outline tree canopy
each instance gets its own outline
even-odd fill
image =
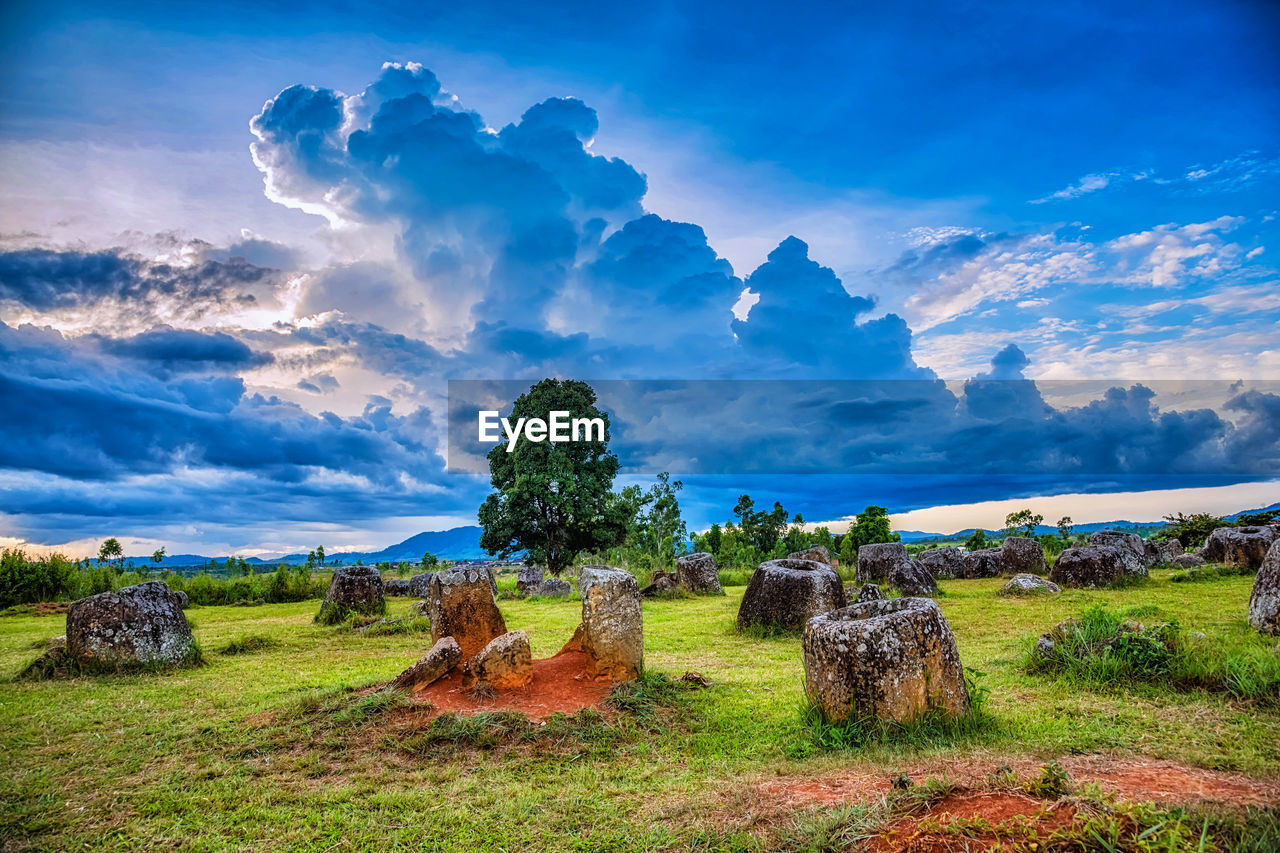
[[[481,546],[491,554],[507,557],[522,551],[557,576],[582,552],[599,550],[620,544],[626,535],[628,517],[625,502],[611,492],[619,464],[616,456],[608,451],[610,432],[608,414],[596,407],[596,393],[587,383],[574,380],[543,379],[518,398],[513,405],[511,418],[548,418],[551,411],[569,411],[569,418],[601,418],[605,426],[603,440],[584,440],[561,442],[533,441],[522,435],[510,454],[501,442],[487,454],[494,491],[480,506]]]

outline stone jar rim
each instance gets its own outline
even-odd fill
[[[918,597],[901,597],[857,603],[813,617],[810,621],[810,625],[816,628],[825,625],[845,625],[856,622],[863,622],[896,616],[915,611],[930,611],[939,610],[937,603],[930,598]]]
[[[786,571],[805,572],[835,572],[829,565],[816,561],[788,557],[775,560],[767,561],[759,566],[757,570],[772,569],[778,569]]]

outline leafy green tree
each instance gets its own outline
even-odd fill
[[[324,547],[321,545],[316,548],[314,552],[318,563],[321,567],[325,565],[326,556]]]
[[[965,548],[971,551],[981,550],[987,548],[987,534],[984,529],[978,528],[967,538],[964,544]]]
[[[316,551],[313,549],[308,554],[306,560],[306,568],[311,569],[315,568],[318,563]]]
[[[1074,523],[1070,516],[1063,516],[1057,523],[1057,532],[1059,537],[1064,540],[1070,540],[1074,529]]]
[[[1243,527],[1268,525],[1280,517],[1280,510],[1271,510],[1257,513],[1245,514],[1240,514],[1236,520],[1236,525]]]
[[[637,543],[660,564],[671,565],[676,557],[677,547],[683,544],[687,537],[687,527],[682,518],[677,496],[683,485],[681,481],[672,481],[668,472],[662,472],[657,477],[657,482],[651,487],[641,503],[644,508],[628,526],[639,534]],[[634,504],[634,499],[627,497],[628,509]]]
[[[501,442],[487,454],[494,491],[479,508],[479,520],[483,529],[480,545],[490,553],[506,558],[522,550],[557,577],[582,552],[600,550],[622,544],[627,532],[626,506],[611,490],[618,468],[618,457],[608,451],[609,415],[596,407],[596,392],[586,383],[574,380],[543,379],[514,402],[511,418],[548,418],[551,411],[569,411],[569,418],[601,418],[605,426],[603,439],[560,442],[534,441],[522,435],[510,454]]]
[[[872,505],[865,508],[863,512],[856,517],[856,521],[845,538],[852,538],[855,551],[864,545],[900,541],[900,535],[892,532],[886,507]]]
[[[1006,534],[1010,536],[1022,535],[1030,538],[1034,538],[1036,528],[1043,522],[1043,515],[1034,513],[1029,509],[1023,509],[1006,516],[1005,525]]]
[[[856,566],[857,560],[857,539],[852,530],[841,537],[839,552],[840,560],[842,565],[851,566]]]
[[[787,527],[788,514],[779,501],[774,503],[773,509],[767,512],[754,510],[754,501],[748,494],[742,494],[732,512],[739,520],[739,529],[760,555],[772,553]]]
[[[1188,516],[1178,512],[1176,515],[1164,516],[1164,520],[1171,526],[1162,532],[1165,538],[1176,538],[1186,548],[1201,546],[1210,534],[1219,527],[1228,526],[1223,518],[1206,513],[1196,513]]]
[[[421,568],[428,570],[438,565],[439,561],[438,557],[427,550],[423,556],[420,563]]]
[[[112,537],[107,539],[101,544],[99,552],[98,560],[100,564],[109,563],[114,560],[119,568],[123,568],[124,558],[124,551],[120,542],[116,538]]]
[[[713,523],[703,536],[699,540],[699,549],[717,556],[720,552],[722,543],[722,531],[719,523]]]

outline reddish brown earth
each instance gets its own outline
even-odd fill
[[[931,760],[907,765],[864,770],[850,769],[817,775],[770,778],[757,783],[740,811],[753,815],[752,823],[761,829],[803,808],[876,800],[890,793],[893,777],[904,771],[917,782],[939,776],[959,786],[957,790],[925,811],[893,821],[865,848],[878,853],[944,853],[1006,849],[1011,839],[1043,839],[1071,824],[1076,815],[1072,805],[1038,799],[1016,790],[992,790],[991,775],[1001,765],[1007,766],[1022,780],[1034,778],[1048,759],[991,755]],[[1262,780],[1225,772],[1201,769],[1149,757],[1065,756],[1057,760],[1079,785],[1092,783],[1124,800],[1188,805],[1208,801],[1237,808],[1280,805],[1280,778]],[[945,828],[957,820],[966,821],[966,833],[949,834]],[[985,822],[998,831],[986,832],[975,820]]]
[[[1280,805],[1280,779],[1260,780],[1238,774],[1202,769],[1151,758],[1116,758],[1101,755],[1061,757],[1059,762],[1078,784],[1094,783],[1126,800],[1184,804],[1200,802],[1216,802],[1234,805]],[[916,781],[938,775],[963,786],[980,787],[997,766],[1007,765],[1022,778],[1033,778],[1047,759],[990,757],[982,760],[964,759],[918,763],[877,772],[849,770],[813,776],[781,777],[760,782],[755,788],[767,800],[794,807],[859,801],[882,795],[890,790],[890,772],[906,771]]]
[[[443,678],[412,695],[415,703],[430,701],[436,710],[467,714],[484,711],[507,710],[520,712],[532,718],[543,718],[558,712],[571,714],[584,708],[598,705],[606,699],[614,684],[609,679],[593,680],[586,673],[586,655],[580,651],[565,651],[551,658],[533,661],[533,679],[523,686],[494,690],[492,696],[480,695],[462,686],[461,668],[456,668]]]
[[[966,792],[953,794],[936,803],[922,816],[914,816],[893,822],[865,848],[871,853],[948,853],[954,851],[1003,850],[1000,835],[1017,838],[1044,837],[1071,824],[1076,813],[1070,805],[1047,803],[1022,794],[993,792]],[[982,832],[971,826],[966,835],[949,835],[945,829],[955,821],[984,821],[999,832]]]

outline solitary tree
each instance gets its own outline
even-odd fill
[[[439,561],[437,556],[428,551],[429,552],[425,552],[421,560],[421,568],[428,569],[436,566]]]
[[[1037,526],[1043,522],[1043,515],[1034,513],[1029,509],[1023,509],[1006,516],[1005,528],[1007,535],[1012,536],[1022,534],[1028,537],[1034,537]]]
[[[315,550],[316,557],[319,565],[324,566],[326,557],[324,548],[322,545],[317,547]]]
[[[100,564],[109,562],[113,560],[117,561],[117,567],[123,567],[124,557],[124,552],[121,544],[116,538],[112,537],[106,540],[101,544],[98,559]]]
[[[1064,516],[1057,522],[1057,531],[1060,538],[1067,540],[1071,538],[1074,528],[1074,523],[1070,516]]]
[[[568,411],[570,419],[599,418],[605,423],[602,439],[589,430],[578,440],[559,442],[535,441],[523,435],[509,454],[501,442],[487,454],[494,493],[488,496],[477,513],[482,529],[481,544],[489,553],[506,558],[522,550],[557,577],[581,552],[599,550],[621,544],[626,534],[625,508],[611,490],[619,465],[617,457],[608,451],[609,415],[596,407],[596,392],[586,383],[573,380],[543,379],[515,401],[511,418],[548,418],[551,411]]]
[[[971,551],[981,550],[987,547],[987,535],[984,529],[978,528],[967,538],[964,544],[966,548]]]
[[[151,559],[152,562],[158,564],[162,563],[166,556],[166,549],[162,547],[153,552]]]

